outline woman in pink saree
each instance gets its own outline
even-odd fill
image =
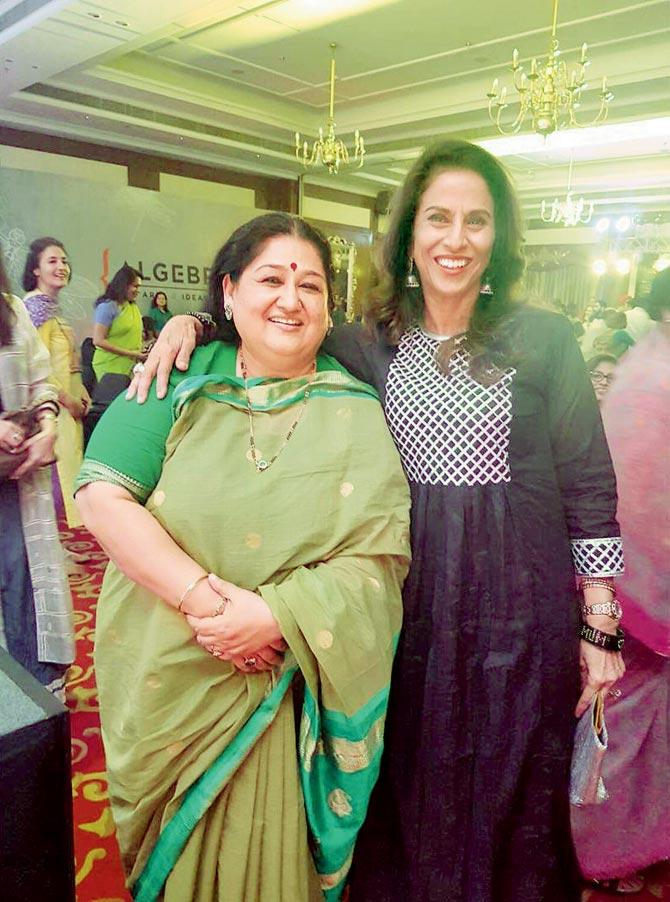
[[[617,367],[615,379],[603,405],[603,419],[617,477],[619,499],[618,518],[627,553],[625,574],[617,580],[617,594],[623,608],[627,637],[625,654],[626,674],[610,694],[606,715],[610,740],[603,775],[610,797],[601,807],[573,808],[573,834],[582,872],[613,892],[628,894],[640,891],[642,883],[636,872],[670,856],[670,562],[670,321],[670,268],[656,276],[649,299],[650,313],[660,322],[630,351]]]

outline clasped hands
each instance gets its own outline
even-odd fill
[[[31,437],[26,437],[25,430],[8,420],[0,420],[0,447],[12,454],[19,454],[28,450],[28,455],[12,474],[10,478],[16,480],[43,466],[54,462],[54,448],[57,434],[55,420],[51,418],[45,418],[41,422],[39,431]]]
[[[194,592],[183,612],[194,633],[196,641],[214,656],[231,662],[241,672],[250,673],[270,670],[282,663],[284,653],[287,647],[277,623],[269,607],[261,596],[210,574],[207,581],[203,580],[201,592]],[[227,600],[222,612],[214,616],[205,612],[215,610],[222,598]]]

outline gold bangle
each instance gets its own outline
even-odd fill
[[[609,591],[614,596],[616,592],[613,578],[603,577],[581,577],[580,582],[580,587],[582,591],[589,588],[603,588]]]
[[[199,583],[208,578],[208,574],[206,573],[196,578],[190,583],[187,586],[179,598],[177,609],[179,613],[183,613],[182,608],[184,603]]]

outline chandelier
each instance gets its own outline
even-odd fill
[[[589,223],[593,215],[594,209],[594,202],[585,200],[584,196],[574,199],[571,188],[573,164],[573,157],[571,152],[570,159],[566,198],[562,201],[556,198],[549,204],[544,199],[541,204],[541,217],[544,222],[558,224],[562,222],[565,227],[569,227]]]
[[[329,113],[325,129],[325,136],[323,126],[319,130],[319,137],[314,142],[310,152],[307,140],[302,141],[299,132],[295,132],[295,151],[297,159],[306,167],[321,164],[325,166],[331,174],[337,174],[340,166],[349,164],[350,160],[349,152],[343,141],[337,138],[335,131],[334,110],[335,74],[335,55],[336,43],[330,43],[332,54],[330,72],[330,94]],[[363,164],[365,152],[364,140],[357,129],[354,136],[353,158],[358,161],[359,169]]]
[[[558,0],[553,0],[553,20],[550,46],[545,63],[533,56],[528,75],[520,63],[518,50],[514,48],[511,68],[514,86],[518,94],[519,111],[515,119],[506,125],[502,123],[503,112],[508,106],[506,86],[499,89],[498,78],[494,79],[491,90],[487,93],[489,116],[501,134],[508,135],[518,133],[525,118],[530,117],[533,130],[545,137],[562,127],[589,127],[605,121],[613,95],[607,86],[607,77],[603,75],[599,109],[595,118],[588,122],[578,122],[575,114],[581,103],[582,91],[588,87],[585,79],[586,68],[590,63],[587,43],[582,44],[581,56],[576,68],[569,73],[566,63],[560,59],[559,43],[556,36],[558,5]]]

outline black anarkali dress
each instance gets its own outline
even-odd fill
[[[579,899],[578,880],[570,837],[568,783],[576,701],[579,694],[579,612],[574,575],[612,576],[622,571],[622,552],[617,524],[615,480],[594,394],[568,320],[545,311],[520,308],[514,324],[514,361],[489,388],[471,378],[468,351],[457,345],[449,375],[442,374],[434,358],[441,340],[417,327],[406,333],[396,349],[353,328],[336,330],[327,347],[354,373],[377,386],[412,488],[412,565],[404,593],[404,624],[394,672],[381,777],[355,853],[351,902],[566,902]]]

